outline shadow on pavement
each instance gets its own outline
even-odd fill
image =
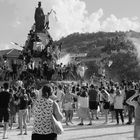
[[[67,131],[71,131],[76,130],[74,131],[78,130],[76,131],[87,129],[98,129],[107,128],[114,127],[112,128],[117,127],[115,128],[122,127],[127,127],[127,125],[121,125],[109,124],[105,125],[107,124],[102,124],[96,125],[98,124],[94,124],[90,126],[89,126],[85,124],[86,125],[81,126],[75,125],[68,126],[64,126],[64,130]]]
[[[98,135],[97,135],[93,136],[95,135],[91,136],[80,137],[69,139],[70,140],[81,140],[85,139],[85,140],[89,138],[95,138],[107,136],[111,135],[109,136],[114,135],[118,135],[125,134],[129,133],[129,134],[134,132],[132,131],[126,131],[128,132],[115,133],[109,133]]]

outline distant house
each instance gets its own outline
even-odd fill
[[[22,50],[14,49],[15,48],[12,49],[0,50],[0,54],[1,62],[3,58],[7,58],[7,59],[10,65],[13,61],[17,60],[15,61],[19,61],[19,59],[18,59],[20,55],[21,51]]]
[[[15,49],[14,48],[12,49],[0,50],[0,57],[6,56],[8,59],[18,59],[19,56],[21,52],[21,50]]]

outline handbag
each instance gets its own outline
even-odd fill
[[[62,134],[64,130],[62,125],[61,122],[56,120],[53,114],[52,117],[52,127],[53,133],[58,134]]]

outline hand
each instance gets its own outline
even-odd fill
[[[140,94],[138,89],[137,91],[136,89],[135,95],[139,96],[138,95]]]

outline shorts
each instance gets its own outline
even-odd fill
[[[19,110],[19,115],[22,116],[27,116],[28,110],[26,109],[22,109],[24,110]]]
[[[110,111],[114,111],[114,105],[110,105],[109,111],[110,109]]]
[[[110,103],[108,102],[104,102],[103,108],[105,109],[109,109],[110,107]]]
[[[96,101],[89,101],[89,109],[92,110],[97,110],[98,108],[98,102]]]
[[[73,110],[72,103],[70,102],[66,103],[64,103],[63,107],[64,105],[64,110],[68,111],[69,110]]]
[[[0,121],[1,123],[4,118],[4,122],[9,122],[9,118],[10,112],[9,114],[9,109],[0,109]]]

